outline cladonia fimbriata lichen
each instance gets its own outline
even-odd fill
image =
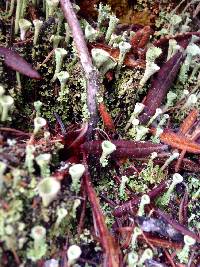
[[[161,55],[162,51],[160,48],[152,46],[147,50],[146,57],[146,67],[144,75],[141,80],[140,83],[141,86],[145,86],[144,85],[151,76],[161,68],[154,62],[156,58],[157,58]]]
[[[100,158],[100,162],[103,167],[104,167],[108,164],[108,160],[107,157],[116,150],[116,146],[112,143],[111,142],[106,140],[107,141],[103,141],[101,146],[102,148],[102,154]]]

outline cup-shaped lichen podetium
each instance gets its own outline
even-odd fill
[[[60,92],[62,96],[64,94],[64,90],[66,85],[66,83],[69,78],[69,73],[66,71],[62,71],[58,73],[57,72],[57,77],[60,83],[61,87],[61,91]]]
[[[5,91],[4,87],[0,85],[0,97],[2,97],[4,95]]]
[[[39,226],[34,226],[31,230],[31,237],[32,237],[34,241],[33,244],[33,248],[32,246],[28,249],[27,254],[27,258],[33,260],[31,261],[35,262],[39,260],[45,255],[47,251],[46,236],[46,230],[43,226],[37,225]]]
[[[141,198],[141,199],[137,215],[140,216],[144,216],[144,209],[145,205],[150,203],[150,197],[146,194],[144,194]]]
[[[118,65],[119,69],[122,67],[126,54],[130,51],[131,47],[131,45],[127,42],[126,42],[123,41],[119,43],[119,48],[120,52],[118,61]]]
[[[37,43],[38,38],[41,27],[42,27],[43,21],[38,19],[35,19],[34,21],[33,19],[34,29],[35,27],[34,31],[34,35],[33,44],[36,45]]]
[[[104,167],[108,164],[107,157],[109,155],[115,151],[116,150],[116,146],[114,144],[107,140],[106,140],[102,142],[101,146],[103,151],[102,150],[102,154],[100,158],[100,162],[103,167]]]
[[[84,165],[80,164],[76,164],[72,166],[69,169],[69,174],[71,175],[72,181],[71,190],[77,193],[79,192],[80,188],[80,179],[83,174],[85,170],[85,169]]]
[[[14,99],[11,96],[7,95],[2,95],[0,98],[1,114],[1,121],[6,121],[8,117],[8,113],[9,109],[13,104],[14,103]]]
[[[41,180],[38,185],[38,189],[39,195],[42,199],[43,206],[46,207],[54,200],[59,192],[61,187],[60,182],[53,177],[49,177]]]
[[[94,48],[91,50],[92,58],[94,64],[98,69],[101,73],[102,75],[106,74],[107,71],[114,68],[117,64],[117,63],[114,58],[110,56],[110,54],[102,49],[96,48]]]
[[[36,117],[34,120],[34,132],[32,133],[37,134],[46,124],[46,120],[44,118],[40,117]]]
[[[53,16],[54,13],[58,6],[59,2],[59,0],[46,0],[46,10],[47,12],[46,16],[47,18],[51,16]]]
[[[68,248],[67,252],[68,262],[68,266],[72,266],[80,256],[82,252],[80,247],[76,245],[72,245]]]
[[[105,39],[107,43],[108,43],[110,39],[112,34],[114,31],[116,26],[119,21],[119,19],[114,15],[110,15],[109,25],[106,33]]]
[[[31,235],[34,240],[34,248],[36,251],[42,247],[45,243],[46,237],[46,229],[44,227],[40,226],[36,226],[31,229]]]
[[[189,255],[191,250],[191,246],[193,246],[196,242],[196,240],[190,236],[186,235],[184,235],[184,245],[182,249],[177,255],[178,258],[181,263],[185,263],[187,264],[189,260]]]
[[[20,33],[20,37],[22,41],[25,39],[26,32],[30,29],[31,25],[32,25],[31,22],[25,19],[20,19],[19,22]]]
[[[42,177],[48,177],[50,174],[50,170],[49,165],[51,158],[51,154],[47,153],[43,153],[43,154],[38,155],[35,159],[40,168],[40,172]]]
[[[56,48],[54,54],[55,52],[55,57],[56,67],[54,75],[52,79],[52,81],[55,81],[57,77],[57,75],[61,70],[63,62],[64,57],[66,56],[68,52],[63,48]]]

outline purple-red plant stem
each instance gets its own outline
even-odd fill
[[[0,127],[0,131],[7,131],[13,133],[11,134],[16,134],[17,135],[30,137],[31,134],[29,133],[23,132],[23,131],[12,128],[6,127]]]
[[[79,134],[73,142],[69,145],[68,149],[71,148],[73,148],[78,147],[82,142],[83,144],[84,139],[88,129],[88,123],[86,122],[87,123],[83,124],[80,130],[80,133]]]
[[[156,247],[169,248],[180,249],[182,248],[182,244],[179,242],[180,243],[170,241],[153,236],[148,233],[145,233],[145,237],[152,245]],[[128,237],[128,234],[132,234],[133,232],[134,227],[128,226],[130,227],[121,227],[116,230],[122,235],[126,233]],[[137,237],[140,240],[144,240],[144,236],[142,235],[141,235]],[[124,245],[126,245],[125,241],[123,244],[123,247],[123,248],[127,248],[128,247],[124,247]]]
[[[113,210],[113,215],[117,217],[120,217],[128,213],[130,213],[132,212],[134,207],[138,205],[140,202],[140,197],[138,197],[133,199],[132,199],[125,202],[121,205],[115,208],[114,212]],[[163,181],[156,187],[149,192],[147,193],[152,200],[153,200],[160,195],[166,190],[167,186],[167,182],[165,181]]]
[[[187,225],[187,214],[188,200],[188,196],[189,198],[188,193],[186,188],[185,191],[185,192],[180,204],[179,211],[179,221],[180,223],[185,225],[186,223]]]
[[[79,56],[80,60],[86,76],[87,84],[87,101],[88,109],[90,116],[90,118],[88,130],[88,137],[87,135],[88,140],[92,140],[92,133],[97,124],[98,119],[96,101],[96,95],[99,89],[99,75],[97,71],[95,69],[92,64],[92,61],[86,44],[85,39],[78,20],[77,18],[70,0],[62,0],[60,1],[62,10],[63,10],[64,16],[71,30],[73,37]]]
[[[197,109],[193,109],[189,114],[184,120],[183,123],[182,122],[179,129],[179,133],[181,134],[185,134],[190,130],[197,119],[199,114],[199,111]]]
[[[116,205],[117,204],[113,201],[107,198],[104,194],[100,194],[100,198],[104,200],[111,208],[114,208]]]
[[[180,169],[184,169],[184,170],[197,173],[200,172],[200,165],[197,163],[193,161],[186,158],[183,158],[182,163],[180,167]],[[164,158],[156,158],[155,160],[154,158],[154,162],[157,166],[158,165],[162,166],[164,163],[166,159]],[[172,162],[169,166],[169,168],[174,170],[176,165],[176,162]]]
[[[105,223],[105,219],[100,207],[99,200],[93,187],[92,184],[89,171],[88,170],[86,156],[84,153],[83,158],[83,162],[85,166],[85,171],[83,177],[83,183],[85,187],[85,190],[89,200],[92,209],[93,217],[95,220],[95,225],[96,225],[99,236],[100,241],[102,246],[104,250],[104,256],[103,267],[116,267],[120,266],[120,251],[117,243],[113,236],[109,233],[108,229]]]
[[[77,231],[79,236],[83,230],[85,216],[86,210],[86,203],[87,203],[86,199],[87,199],[85,190],[82,182],[82,193],[83,201],[82,206],[81,213],[78,226]]]
[[[125,140],[111,140],[112,143],[116,145],[116,150],[110,155],[117,158],[122,158],[131,157],[140,158],[148,156],[153,152],[160,152],[167,149],[169,147],[165,146],[167,145],[155,144],[151,142],[141,142]],[[99,155],[103,152],[101,147],[102,141],[97,140],[99,141],[95,141],[85,142],[85,143],[81,145],[81,149],[86,153],[94,155]]]
[[[168,251],[165,249],[164,248],[164,252],[166,256],[166,257],[170,263],[172,267],[176,267],[176,264],[174,263],[172,258]]]
[[[200,242],[200,237],[198,236],[194,233],[173,219],[166,213],[157,208],[156,209],[155,207],[154,212],[161,217],[171,225],[172,225],[172,227],[178,231],[180,231],[183,235],[187,235],[193,238],[197,241]]]

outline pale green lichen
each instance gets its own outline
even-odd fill
[[[190,247],[194,245],[196,242],[196,240],[190,236],[186,235],[184,235],[184,246],[182,250],[178,253],[177,252],[177,256],[180,262],[183,263],[188,263],[189,259],[189,257]]]
[[[172,196],[172,193],[175,188],[176,185],[180,183],[182,183],[183,179],[183,178],[179,173],[175,173],[173,176],[172,182],[171,183],[166,193],[164,193],[164,195],[158,199],[158,202],[163,206],[167,206],[169,204],[171,196]]]
[[[33,247],[28,249],[27,254],[27,258],[30,259],[35,262],[36,261],[40,259],[45,255],[47,251],[46,236],[46,230],[44,227],[40,226],[36,226],[32,228],[31,233],[31,237],[32,237],[34,241],[33,243]]]
[[[86,23],[85,30],[85,38],[90,42],[94,42],[96,38],[97,38],[99,33],[98,32],[98,31],[93,28],[89,23]]]
[[[98,28],[101,28],[102,22],[108,18],[111,12],[111,7],[108,5],[104,5],[101,3],[100,2],[98,9],[98,15],[97,22]]]
[[[51,167],[54,171],[59,165],[60,160],[58,151],[64,147],[60,143],[50,144],[53,134],[47,134],[43,139],[43,133],[36,138],[41,138],[42,144],[36,140],[37,145],[32,157],[32,163],[29,173],[23,165],[17,166],[9,162],[8,167],[3,174],[4,185],[2,189],[2,197],[9,206],[8,210],[0,207],[0,238],[2,242],[0,250],[0,258],[6,250],[14,251],[26,265],[28,251],[23,250],[28,243],[29,250],[33,249],[33,240],[30,234],[30,229],[37,225],[47,225],[46,243],[51,245],[35,255],[35,251],[30,257],[33,261],[42,257],[49,258],[59,252],[63,237],[68,233],[69,244],[80,244],[85,246],[92,245],[96,251],[101,248],[95,243],[90,232],[85,228],[79,240],[76,233],[77,219],[77,202],[80,206],[80,199],[74,196],[70,191],[70,185],[63,183],[62,194],[58,194],[56,199],[47,208],[43,208],[41,201],[38,197],[36,189],[39,181],[41,179],[39,169],[35,163],[35,158],[45,151],[52,155]],[[35,114],[33,110],[33,101],[40,99],[43,104],[40,110],[36,110],[36,117],[40,116],[47,120],[49,125],[54,125],[55,121],[54,112],[59,114],[65,126],[89,119],[87,107],[86,81],[80,64],[78,60],[78,54],[74,44],[71,44],[71,34],[67,25],[67,33],[65,33],[59,9],[56,15],[57,25],[49,25],[39,37],[35,46],[16,47],[16,51],[28,59],[34,55],[34,61],[40,64],[50,51],[51,45],[49,41],[53,33],[62,40],[61,45],[67,49],[68,53],[62,66],[62,71],[67,71],[70,75],[63,94],[59,96],[60,84],[57,79],[53,82],[51,81],[56,67],[52,59],[38,68],[44,79],[38,82],[21,76],[21,91],[17,91],[16,83],[7,79],[8,74],[1,63],[0,77],[6,90],[16,100],[16,111],[13,115],[17,126],[21,126],[23,122],[24,129],[32,130],[32,124]],[[148,86],[140,89],[139,84],[143,74],[143,69],[131,69],[121,68],[119,78],[107,83],[100,93],[100,98],[104,100],[110,111],[113,118],[120,119],[116,126],[119,134],[124,138],[130,137],[125,128],[134,111],[135,103],[141,101],[146,92]],[[198,72],[197,60],[193,61],[187,74],[190,78],[183,84],[176,82],[170,89],[177,99],[166,99],[165,108],[169,108],[170,117],[178,125],[186,116],[191,108],[187,102],[187,96],[194,94],[199,100],[199,95],[194,87],[197,82]],[[140,174],[136,173],[128,177],[127,183],[135,193],[147,193],[149,189],[160,182],[168,174],[162,172],[162,167],[156,166],[151,158],[147,164],[140,165],[144,169]],[[186,182],[188,186],[188,193],[192,200],[189,204],[189,228],[193,231],[199,230],[199,185],[198,180],[195,176],[187,179],[186,174]],[[101,179],[96,175],[97,169],[92,169],[95,186],[99,195],[104,192],[111,200],[115,200],[118,193],[115,182],[111,179],[116,173],[110,169],[110,164],[101,172]],[[12,140],[7,142],[2,152],[6,153],[12,151],[12,158],[26,157],[24,146],[18,146],[18,141],[13,147]],[[115,220],[110,205],[101,203],[102,209],[105,216],[105,221],[110,229]],[[110,8],[103,6],[104,14],[100,20],[100,34],[106,36],[106,28],[104,24],[109,23]],[[167,17],[160,13],[157,25],[161,22],[158,34],[165,35],[170,27],[170,20],[166,23]],[[121,41],[127,41],[129,37],[125,31],[119,35],[111,35],[110,42],[114,47],[118,47]],[[135,7],[142,9],[149,6],[154,1],[146,0],[139,0]],[[163,128],[167,118],[162,115],[158,119],[158,128]],[[137,133],[135,126],[141,126],[134,122],[138,119],[134,117],[134,121],[131,134],[135,137]],[[124,184],[121,188],[121,195],[124,200],[128,199]],[[132,165],[133,162],[128,161],[120,167],[120,172]],[[0,35],[1,45],[7,45],[8,37]],[[181,26],[188,26],[189,20],[183,17],[184,25]],[[143,247],[136,258],[143,257]],[[176,107],[175,100],[184,102]],[[198,101],[192,106],[199,107]],[[174,112],[170,112],[170,108],[175,108]],[[15,152],[14,147],[18,149],[20,153]],[[188,90],[188,95],[183,93]],[[60,215],[57,211],[63,211]],[[164,117],[164,122],[160,123]],[[140,160],[135,163],[140,164]],[[99,125],[101,131],[101,122]],[[47,174],[49,175],[49,168]]]
[[[146,194],[144,194],[141,198],[140,205],[139,203],[139,208],[137,214],[139,216],[144,216],[145,214],[145,213],[144,209],[145,205],[150,203],[150,197]]]
[[[119,52],[120,50],[118,61],[116,72],[115,75],[117,79],[119,77],[119,73],[123,65],[125,58],[126,54],[131,50],[131,46],[130,43],[125,41],[125,42],[123,41],[119,43]]]
[[[43,154],[38,155],[35,159],[40,168],[40,172],[42,177],[46,177],[50,176],[50,166],[49,166],[51,159],[51,154],[47,153],[43,153]]]
[[[0,193],[2,191],[4,180],[4,173],[7,167],[7,164],[2,161],[0,161]]]
[[[143,180],[146,183],[152,184],[161,182],[164,178],[164,174],[160,167],[159,166],[154,164],[153,159],[154,161],[155,155],[151,156],[146,166],[139,175],[139,179]]]
[[[91,51],[93,61],[94,65],[98,68],[102,75],[105,75],[106,73],[107,72],[115,67],[117,64],[114,58],[111,57],[110,54],[102,49],[97,48],[93,48]]]
[[[160,69],[160,67],[154,62],[156,58],[157,58],[161,55],[162,51],[160,48],[153,46],[149,48],[148,49],[146,53],[146,68],[143,76],[141,80],[140,81],[140,85],[143,86],[145,86],[144,85],[150,77]]]
[[[180,50],[181,50],[181,47],[180,47],[175,39],[170,39],[169,42],[168,53],[167,58],[167,62],[172,56],[173,58],[174,54]]]
[[[126,184],[128,181],[128,177],[126,176],[122,176],[121,179],[121,181],[119,189],[119,196],[122,200],[126,199],[127,195],[126,197],[126,194],[125,190]]]
[[[70,266],[74,265],[76,261],[77,261],[80,256],[82,252],[80,247],[76,245],[72,245],[68,248],[67,252],[68,262],[68,266]]]
[[[185,84],[186,81],[188,77],[188,74],[193,58],[200,55],[200,50],[199,46],[193,43],[192,43],[187,46],[186,51],[187,55],[185,60],[181,67],[179,77],[180,82],[184,84]]]
[[[59,192],[61,187],[60,182],[53,177],[45,177],[47,178],[43,178],[38,184],[37,188],[39,196],[42,198],[42,203],[44,207],[48,207],[53,200],[55,200]]]
[[[70,174],[72,179],[71,190],[74,192],[78,193],[80,189],[81,183],[80,184],[80,179],[85,171],[85,166],[82,164],[76,164],[72,165],[69,169],[69,174]]]
[[[136,226],[133,231],[133,233],[131,237],[131,248],[133,251],[136,247],[137,243],[138,239],[137,241],[138,236],[142,234],[142,230],[138,227]]]
[[[9,95],[5,95],[4,93],[5,93],[4,89],[1,85],[0,100],[0,108],[1,122],[5,122],[5,121],[9,120],[8,114],[12,108],[14,103],[14,99],[13,97]]]
[[[25,39],[26,32],[30,29],[31,25],[32,25],[31,22],[25,19],[20,19],[19,22],[20,33],[20,37],[22,41]]]
[[[102,149],[102,154],[100,158],[100,163],[102,166],[103,167],[107,166],[108,164],[108,158],[110,155],[111,154],[116,150],[116,146],[111,142],[107,140],[103,141],[101,145]]]

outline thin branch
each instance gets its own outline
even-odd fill
[[[60,1],[62,10],[63,10],[64,16],[70,27],[73,37],[79,56],[80,60],[86,76],[87,82],[87,100],[88,110],[90,114],[90,119],[88,131],[88,139],[92,139],[92,130],[96,127],[98,118],[97,114],[96,97],[96,93],[98,92],[99,86],[99,76],[98,71],[96,71],[92,64],[92,61],[85,41],[84,36],[77,18],[70,0],[62,0]]]
[[[100,203],[99,205],[99,200],[93,187],[92,184],[89,171],[88,170],[88,166],[86,156],[84,153],[83,158],[84,164],[86,169],[84,175],[83,179],[83,183],[85,187],[85,190],[89,200],[92,210],[95,225],[100,239],[100,242],[103,248],[104,252],[103,262],[102,266],[105,267],[118,267],[120,266],[120,262],[121,254],[117,241],[115,239],[110,233],[107,227],[105,222],[105,218],[101,210]]]
[[[198,242],[200,242],[200,238],[197,234],[186,228],[186,227],[182,225],[178,222],[173,219],[166,213],[157,208],[153,211],[162,218],[168,223],[176,230],[180,232],[181,232],[181,234],[190,236],[191,237],[197,241]]]

